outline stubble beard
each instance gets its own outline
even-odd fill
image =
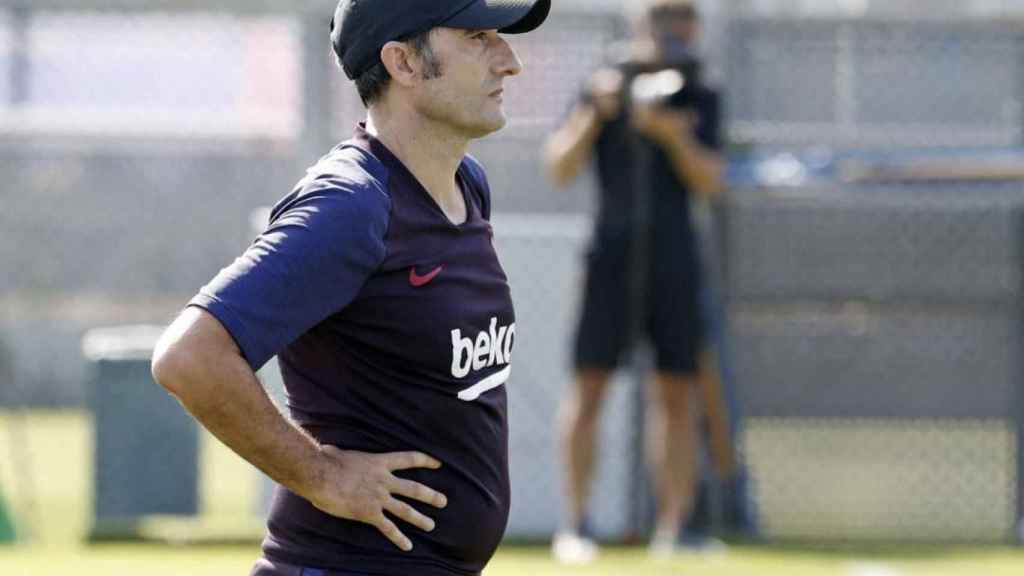
[[[420,113],[434,123],[445,126],[454,133],[471,140],[479,139],[502,129],[507,123],[506,117],[500,107],[494,114],[487,111],[489,102],[475,102],[471,99],[459,97],[441,89],[431,94],[421,102]],[[489,95],[485,97],[486,101],[490,99]],[[442,83],[444,78],[438,78]]]
[[[490,96],[485,96],[485,102],[476,106],[467,106],[468,102],[457,94],[452,94],[443,89],[431,90],[420,108],[420,113],[433,122],[447,127],[454,133],[471,140],[479,139],[502,129],[508,123],[500,104],[498,104],[497,118],[489,119],[484,111],[489,103]],[[426,52],[424,56],[423,80],[439,83],[444,87],[445,71],[442,63],[433,52]],[[468,110],[476,110],[470,114]]]

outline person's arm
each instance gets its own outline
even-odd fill
[[[669,158],[677,177],[699,196],[706,198],[712,198],[718,195],[722,189],[723,161],[720,154],[701,143],[694,133],[694,119],[690,112],[653,106],[639,106],[634,111],[634,123],[639,130],[659,142],[662,146]]]
[[[693,134],[692,120],[686,118],[682,124],[666,142],[666,151],[670,159],[674,170],[678,178],[689,184],[698,196],[705,198],[714,198],[722,191],[723,162],[719,153],[705,147]]]
[[[445,496],[423,485],[396,477],[393,471],[410,468],[438,468],[442,464],[425,454],[412,452],[376,455],[340,450],[330,446],[322,446],[281,414],[269,398],[230,334],[214,316],[202,309],[189,306],[162,335],[154,353],[151,370],[156,381],[174,395],[201,424],[234,451],[279,483],[328,514],[373,525],[399,548],[410,551],[412,543],[386,515],[385,511],[426,531],[434,529],[434,521],[394,497],[399,495],[439,507],[447,505]]]
[[[552,135],[545,146],[544,159],[550,179],[559,187],[565,187],[577,177],[589,160],[603,124],[596,107],[587,103],[579,103],[562,127]]]
[[[550,179],[559,187],[565,187],[575,179],[587,164],[605,124],[618,116],[620,112],[624,78],[621,71],[613,69],[601,69],[591,77],[586,99],[577,104],[562,127],[554,133],[545,146],[544,159]]]
[[[356,299],[365,281],[375,273],[386,255],[385,236],[390,216],[390,199],[382,189],[366,179],[369,175],[340,156],[331,173],[311,174],[275,208],[270,225],[238,258],[201,289],[160,340],[153,359],[154,379],[178,398],[197,420],[238,454],[325,513],[375,526],[402,550],[410,550],[411,542],[383,512],[429,531],[434,522],[394,496],[404,496],[436,506],[446,505],[445,497],[423,485],[399,479],[391,472],[408,467],[438,468],[440,462],[419,453],[365,454],[323,446],[278,412],[253,374],[269,359],[305,333]]]

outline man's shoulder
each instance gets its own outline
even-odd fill
[[[391,200],[388,189],[388,172],[385,166],[374,156],[358,147],[343,143],[325,155],[315,164],[307,169],[306,175],[299,181],[291,192],[277,203],[272,212],[272,219],[284,212],[302,206],[315,204],[328,211],[334,208],[343,208],[347,211],[357,210],[377,212],[387,212]]]
[[[326,181],[349,191],[369,189],[387,193],[389,173],[383,162],[368,151],[357,145],[345,141],[333,149],[308,170],[303,182],[308,184],[319,181]]]
[[[389,172],[385,165],[368,151],[357,145],[345,141],[333,149],[307,170],[307,174],[297,186],[297,191],[304,192],[318,191],[324,189],[352,194],[388,197]]]

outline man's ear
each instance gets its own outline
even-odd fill
[[[395,82],[405,86],[410,86],[416,83],[420,74],[420,64],[419,59],[415,57],[409,45],[401,42],[391,41],[382,47],[380,57],[382,62]]]

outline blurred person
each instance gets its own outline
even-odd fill
[[[692,202],[717,196],[722,186],[719,92],[700,83],[700,64],[695,51],[701,25],[695,4],[686,0],[658,0],[648,5],[626,55],[616,66],[601,69],[592,76],[585,94],[546,146],[545,157],[552,179],[561,187],[574,180],[594,155],[600,188],[600,209],[587,262],[587,279],[575,345],[576,381],[560,412],[560,439],[564,461],[565,524],[553,540],[553,554],[563,562],[589,562],[598,552],[587,525],[587,506],[592,479],[600,414],[610,376],[633,343],[630,295],[638,196],[636,187],[645,185],[651,208],[644,255],[642,330],[654,347],[656,366],[652,388],[647,450],[655,484],[656,518],[650,549],[653,554],[670,554],[679,543],[681,525],[691,511],[698,465],[699,397],[720,407],[713,356],[706,346],[706,323],[701,311],[702,278],[697,235],[691,220]],[[727,419],[712,421],[716,461],[725,474],[731,474],[731,448]],[[675,91],[659,99],[642,99],[641,83],[663,76],[665,71],[677,71]]]
[[[521,62],[502,34],[525,33],[543,24],[551,0],[341,0],[332,23],[331,41],[343,71],[354,81],[369,114],[351,139],[332,149],[272,211],[269,227],[242,255],[201,290],[164,334],[154,353],[153,374],[212,433],[278,483],[261,557],[252,575],[479,575],[503,537],[509,510],[506,392],[516,320],[506,278],[492,246],[490,191],[483,168],[465,152],[470,141],[499,130],[507,123],[502,107],[503,81],[521,72]],[[288,398],[291,421],[277,411],[253,373],[277,354]]]

